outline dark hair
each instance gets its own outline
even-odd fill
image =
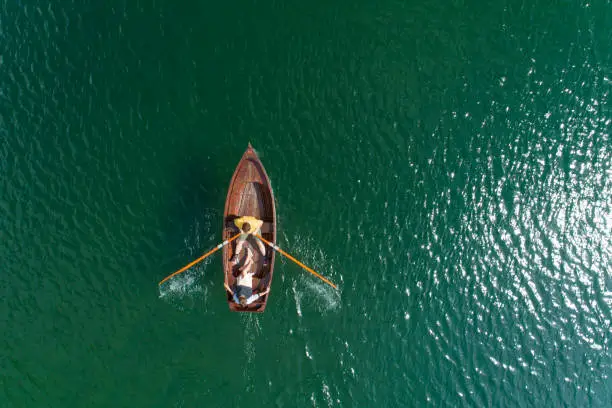
[[[251,230],[251,226],[248,222],[244,222],[242,225],[242,230],[245,232],[249,232]]]
[[[247,300],[245,296],[243,295],[242,294],[239,298],[239,302],[241,306],[245,306],[247,305],[246,300]]]

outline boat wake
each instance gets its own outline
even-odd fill
[[[244,328],[244,350],[246,361],[243,371],[244,380],[246,385],[246,392],[255,392],[254,384],[255,384],[258,371],[257,365],[255,361],[256,355],[257,343],[260,341],[259,338],[262,332],[261,321],[261,315],[254,313],[240,313],[240,317],[241,323]]]
[[[253,363],[255,356],[255,343],[260,334],[262,330],[260,322],[260,316],[256,314],[252,313],[241,313],[240,316],[242,324],[245,329],[244,332],[248,335],[245,335],[244,350],[248,363]]]

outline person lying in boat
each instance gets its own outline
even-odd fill
[[[237,278],[236,283],[233,290],[228,286],[227,281],[224,285],[227,291],[232,295],[234,302],[244,307],[255,301],[269,292],[269,288],[262,292],[253,295],[252,286],[253,275],[255,274],[255,263],[253,257],[253,253],[250,247],[247,247],[247,254],[245,262],[243,266],[239,268],[240,274]]]
[[[234,220],[234,224],[241,230],[241,234],[237,240],[236,248],[234,254],[230,260],[230,262],[234,264],[238,262],[238,258],[247,239],[254,240],[260,252],[264,257],[266,252],[264,243],[256,236],[261,234],[261,226],[263,225],[263,221],[251,216],[244,216]]]

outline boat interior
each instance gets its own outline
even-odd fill
[[[274,231],[272,198],[265,186],[257,182],[248,182],[243,189],[237,205],[232,210],[225,220],[225,228],[224,235],[226,240],[239,232],[233,221],[241,216],[249,215],[264,221],[261,230],[262,235],[267,241],[275,242]],[[273,265],[273,249],[264,244],[265,254],[261,253],[254,236],[249,236],[240,254],[238,254],[239,262],[232,266],[231,276],[228,276],[228,285],[233,286],[236,278],[240,273],[239,269],[243,266],[246,259],[246,246],[250,246],[253,252],[255,273],[253,279],[253,293],[264,291],[270,283],[270,270]],[[237,243],[236,239],[228,247],[227,255],[229,260],[234,254]],[[256,309],[265,303],[264,299],[259,299],[247,308]]]

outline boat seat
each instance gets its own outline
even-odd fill
[[[261,228],[261,232],[264,234],[273,232],[273,223],[271,222],[264,222]],[[225,227],[230,230],[238,232],[238,230],[233,221],[234,220],[227,220],[225,224]]]
[[[264,218],[263,221],[264,221],[262,227],[262,232],[271,232],[272,230],[273,221],[267,218]],[[228,228],[237,228],[234,223],[234,220],[239,217],[235,216],[228,216],[226,219],[225,223],[225,227]]]

